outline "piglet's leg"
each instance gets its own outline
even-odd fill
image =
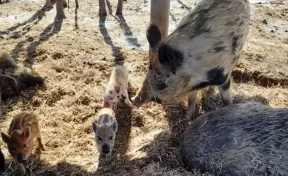
[[[122,95],[125,103],[130,107],[133,108],[133,105],[129,99],[128,91],[126,90],[124,90],[123,93],[123,95]]]
[[[38,144],[37,148],[36,149],[36,153],[41,153],[41,150],[44,151],[44,146],[42,142],[40,131],[39,126],[37,121],[35,128],[36,128],[36,133],[37,135],[36,136]]]

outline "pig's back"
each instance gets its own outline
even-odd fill
[[[30,113],[23,112],[19,114],[14,117],[10,125],[9,131],[9,135],[14,129],[18,129],[22,131],[26,128],[32,127],[30,128],[34,129],[33,128],[38,122],[35,115]]]
[[[210,58],[210,64],[214,65],[220,62],[213,63],[213,57],[217,58],[221,57],[224,58],[223,63],[228,58],[234,57],[238,55],[248,34],[250,18],[250,6],[248,0],[203,0],[184,18],[174,32],[165,39],[164,39],[163,43],[169,45],[183,53],[184,58],[199,60],[204,58]],[[200,61],[200,65],[207,66]],[[198,63],[199,67],[199,61],[193,61]]]

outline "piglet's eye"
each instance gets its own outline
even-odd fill
[[[12,151],[16,151],[16,148],[12,147],[11,148]]]
[[[103,139],[98,136],[98,141],[100,141],[101,143],[102,140]]]
[[[26,149],[28,147],[27,144],[23,144],[25,145],[22,147]]]
[[[111,140],[113,139],[113,136],[112,136],[108,139]]]

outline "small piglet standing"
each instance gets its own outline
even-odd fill
[[[116,66],[115,66],[110,77],[109,83],[108,84],[105,89],[103,107],[110,107],[108,108],[114,107],[122,98],[126,104],[130,107],[133,107],[133,105],[129,99],[128,93],[127,88],[128,90],[128,73],[125,67],[123,66],[118,65]]]
[[[39,125],[35,115],[28,113],[24,112],[15,116],[12,121],[9,128],[8,134],[1,132],[2,138],[5,143],[7,143],[8,149],[13,158],[15,159],[18,165],[21,174],[25,174],[25,168],[23,164],[24,163],[26,162],[30,155],[33,147],[33,141],[35,137],[38,141],[38,145],[36,149],[36,153],[40,153],[42,149],[42,151],[44,151],[44,147],[41,140]]]
[[[118,129],[118,125],[117,121],[115,117],[115,114],[113,110],[109,108],[104,108],[99,111],[97,122],[93,122],[92,124],[93,130],[95,133],[96,142],[97,148],[99,153],[102,154],[106,155],[107,158],[110,158],[112,149],[113,149],[115,141],[116,135],[116,133]]]

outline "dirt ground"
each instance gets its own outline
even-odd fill
[[[210,173],[189,172],[184,169],[179,153],[179,139],[187,124],[184,117],[187,107],[185,103],[172,106],[166,106],[150,103],[138,109],[119,106],[116,113],[119,126],[114,150],[111,162],[105,162],[99,155],[96,150],[91,124],[96,118],[96,114],[101,107],[103,91],[101,83],[107,84],[113,65],[124,62],[129,72],[129,88],[130,96],[134,95],[142,83],[147,67],[148,58],[147,54],[148,44],[145,37],[146,29],[149,23],[150,0],[133,0],[124,3],[123,15],[115,16],[117,0],[110,0],[108,7],[110,14],[105,18],[99,18],[98,13],[98,1],[92,0],[79,1],[79,9],[75,9],[75,2],[71,0],[69,9],[65,9],[66,19],[62,20],[55,20],[56,11],[55,7],[48,12],[43,8],[45,1],[41,0],[28,1],[22,0],[10,0],[10,2],[0,4],[0,49],[7,51],[20,63],[37,71],[41,76],[45,77],[45,85],[40,87],[24,91],[20,97],[15,97],[2,102],[3,115],[0,120],[1,131],[7,131],[12,118],[21,111],[27,111],[32,112],[38,116],[42,135],[46,149],[41,155],[41,159],[32,156],[27,167],[27,175],[148,175],[205,175]],[[252,100],[260,101],[274,108],[288,108],[288,0],[270,0],[268,4],[252,4],[250,33],[241,58],[233,74],[235,83],[233,87],[234,103]],[[169,31],[173,31],[182,18],[194,7],[198,0],[171,0],[170,26]],[[219,95],[207,98],[199,98],[197,106],[199,115],[222,107]],[[2,175],[13,175],[17,173],[17,169],[8,152],[6,147],[1,139],[0,146],[6,158],[6,168]]]

